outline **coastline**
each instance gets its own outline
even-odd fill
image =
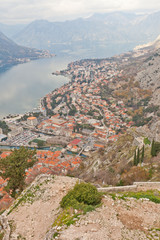
[[[24,114],[31,111],[35,108],[39,107],[40,99],[44,97],[48,93],[60,87],[71,80],[66,76],[55,76],[51,74],[58,69],[65,69],[69,62],[73,60],[69,59],[65,59],[60,57],[52,57],[54,58],[37,59],[39,60],[27,62],[29,63],[15,65],[8,69],[6,69],[0,73],[0,82],[3,86],[4,92],[1,88],[0,105],[0,118],[7,117],[10,113],[11,115],[20,114]],[[8,92],[12,93],[9,95],[6,93]]]

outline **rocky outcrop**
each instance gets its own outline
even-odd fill
[[[10,240],[16,239],[20,236],[28,240],[43,240],[50,229],[56,217],[59,210],[59,203],[64,195],[66,194],[68,190],[72,188],[79,179],[73,178],[60,176],[44,175],[39,175],[34,181],[27,189],[25,189],[18,199],[15,202],[6,212],[8,221],[11,221],[13,226],[13,230],[10,236]]]
[[[59,204],[62,198],[75,184],[79,179],[61,176],[42,175],[37,177],[33,183],[26,189],[23,192],[11,207],[4,213],[0,216],[0,223],[1,227],[5,233],[3,240],[27,239],[28,240],[49,240],[53,239],[64,240],[105,240],[117,240],[125,239],[136,240],[138,239],[143,240],[147,240],[149,236],[156,240],[159,233],[160,223],[159,224],[160,204],[155,204],[147,199],[139,200],[131,198],[127,198],[124,202],[123,198],[118,198],[114,200],[110,195],[105,195],[103,198],[103,204],[93,212],[88,212],[87,214],[79,216],[74,223],[69,226],[65,225],[53,227],[53,223],[59,214],[60,210]],[[139,190],[153,189],[160,189],[160,183],[153,183],[137,183],[133,186],[125,187],[125,191],[133,191],[133,187]],[[155,190],[155,194],[157,194],[157,190]]]

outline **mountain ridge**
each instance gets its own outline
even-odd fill
[[[18,43],[30,47],[34,47],[42,49],[48,49],[52,51],[55,49],[58,53],[68,50],[72,53],[76,49],[84,49],[90,46],[90,48],[94,50],[94,48],[104,44],[106,46],[110,43],[131,43],[135,45],[141,44],[147,42],[152,41],[158,36],[160,27],[160,12],[155,13],[151,14],[141,15],[137,15],[133,13],[113,12],[114,13],[96,14],[87,18],[79,18],[74,20],[70,20],[62,22],[50,22],[46,20],[36,20],[32,22],[12,38],[14,40]]]
[[[12,40],[7,37],[1,32],[0,33],[0,69],[4,69],[16,64],[25,62],[36,59],[45,57],[49,57],[50,55],[47,51],[34,49],[29,48],[20,46],[18,45]]]

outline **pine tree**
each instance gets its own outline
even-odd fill
[[[35,150],[30,150],[24,147],[21,147],[19,150],[15,149],[11,154],[5,158],[0,159],[0,171],[1,169],[0,176],[4,179],[8,179],[6,189],[8,191],[12,190],[12,195],[14,198],[16,191],[17,190],[22,191],[25,185],[25,176],[26,178],[25,170],[28,168],[32,167],[36,161],[36,160],[35,156],[36,152]]]

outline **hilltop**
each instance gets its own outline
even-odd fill
[[[160,204],[148,200],[144,194],[140,200],[136,194],[132,193],[132,197],[119,194],[104,194],[102,205],[98,207],[95,211],[77,215],[70,211],[73,221],[69,222],[68,214],[64,211],[62,216],[62,210],[59,203],[68,190],[72,188],[79,179],[66,177],[41,175],[35,179],[35,180],[18,198],[9,209],[0,216],[1,225],[2,227],[1,232],[5,232],[5,239],[14,240],[14,239],[41,240],[61,239],[62,240],[74,240],[78,239],[95,240],[97,239],[102,240],[105,238],[107,240],[128,239],[132,240],[141,239],[158,239],[160,226],[158,221],[160,212]],[[154,193],[158,202],[159,200],[159,190],[154,190],[147,193],[151,195],[153,199]],[[62,219],[61,223],[55,219]]]

